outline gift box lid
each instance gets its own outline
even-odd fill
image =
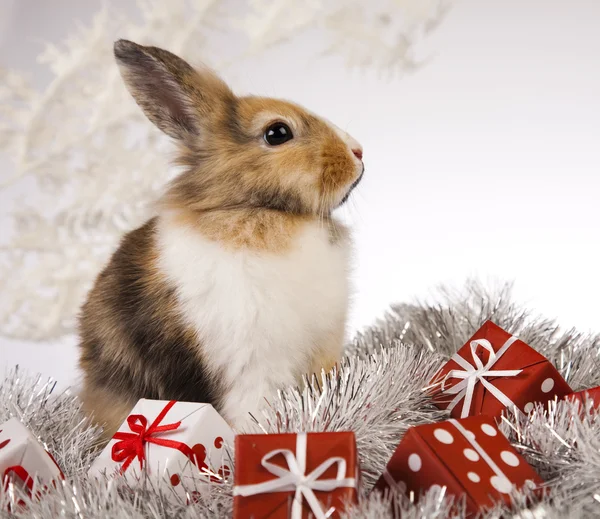
[[[223,463],[231,465],[226,446],[232,446],[235,437],[229,425],[209,403],[140,399],[136,404],[113,437],[92,464],[88,473],[90,477],[119,475],[123,471],[127,477],[136,480],[147,475],[161,477],[186,470],[193,465],[207,477],[219,471]],[[132,447],[130,440],[151,430],[154,424],[156,432],[148,434],[143,442],[143,456],[140,458]],[[122,456],[115,457],[114,448],[120,444],[125,451]]]
[[[510,346],[502,356],[497,359],[493,366],[493,370],[525,369],[534,365],[548,361],[545,357],[521,340],[517,338],[514,343]],[[498,352],[501,348],[513,335],[503,329],[488,319],[482,326],[457,352],[462,357],[471,364],[473,364],[473,358],[470,347],[470,343],[475,340],[485,339],[490,342],[494,351]],[[478,348],[477,354],[484,364],[488,361],[490,353],[483,348]],[[460,366],[450,359],[449,364],[453,364],[449,369],[460,369]],[[489,377],[489,380],[493,380],[498,377]]]
[[[268,471],[261,463],[264,456],[271,452],[284,449],[291,451],[296,457],[297,433],[274,434],[238,435],[235,440],[236,449],[235,486],[238,487],[271,481],[278,478],[273,473]],[[353,432],[330,432],[325,433],[307,433],[306,466],[305,474],[309,474],[327,460],[336,457],[342,457],[346,463],[346,478],[358,478],[358,466],[355,437]],[[293,491],[268,493],[247,497],[235,496],[234,517],[257,517],[270,516],[290,507]],[[314,492],[327,508],[332,504],[331,494],[336,493],[347,496],[356,495],[356,488],[343,487],[330,492]],[[332,465],[318,479],[332,479],[336,477],[337,465]],[[289,469],[283,456],[279,455],[269,461],[285,470]]]
[[[516,387],[530,376],[533,370],[544,370],[556,382],[558,393],[568,390],[568,386],[553,366],[545,357],[525,343],[501,328],[491,321],[488,321],[455,353],[474,368],[476,366],[474,355],[479,359],[482,365],[487,365],[491,354],[485,347],[478,346],[473,353],[471,346],[472,341],[484,340],[489,342],[495,354],[505,345],[510,342],[509,346],[495,361],[491,367],[491,371],[514,370],[523,371],[508,378],[494,375],[486,376],[486,380],[495,385],[500,384],[509,387]],[[463,367],[458,364],[453,358],[446,362],[432,379],[432,395],[439,401],[442,395],[448,395],[448,404],[454,396],[446,391],[462,381],[458,378],[449,378],[444,382],[445,391],[441,392],[440,383],[451,370],[464,371]],[[483,385],[478,383],[474,389],[472,408],[478,414],[483,407],[489,392]]]
[[[51,453],[46,450],[33,435],[31,431],[16,418],[12,418],[0,425],[0,476],[3,476],[9,467],[26,467],[28,476],[33,478],[37,476],[42,479],[46,480],[63,477],[62,472]]]
[[[8,466],[21,465],[26,451],[31,443],[30,431],[15,418],[11,418],[6,422],[0,425],[0,477]]]
[[[541,485],[543,481],[530,465],[514,450],[506,438],[498,429],[492,418],[485,416],[476,416],[415,427],[409,430],[418,436],[426,447],[422,452],[425,456],[437,459],[452,475],[464,490],[468,500],[481,506],[493,505],[494,500],[505,499],[512,490],[513,484],[518,488],[528,484],[532,487]],[[490,487],[495,491],[496,495],[490,494]]]
[[[164,417],[161,423],[171,423],[181,421],[182,425],[179,431],[185,430],[185,420],[198,413],[214,410],[213,406],[207,403],[185,402],[177,401],[175,406],[171,407]],[[159,414],[170,401],[164,400],[140,399],[132,410],[128,415],[136,414],[140,414],[144,416],[151,422],[156,419]],[[127,424],[125,420],[119,430],[123,429],[127,430]]]

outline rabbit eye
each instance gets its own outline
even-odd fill
[[[280,145],[292,139],[293,135],[289,127],[284,123],[278,122],[269,126],[265,132],[264,137],[265,140],[269,145],[274,146]]]

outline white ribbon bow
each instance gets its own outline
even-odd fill
[[[325,519],[333,512],[333,508],[325,513],[322,508],[321,504],[314,493],[315,490],[329,492],[337,488],[345,487],[356,488],[356,478],[346,478],[346,460],[341,457],[333,457],[326,460],[311,472],[306,475],[307,433],[298,433],[296,443],[296,456],[290,449],[279,449],[268,452],[261,460],[261,465],[278,478],[263,483],[235,486],[232,494],[246,497],[266,493],[295,491],[290,519],[302,519],[302,496],[306,500],[316,519]],[[319,479],[330,467],[337,464],[337,474],[335,479]],[[271,459],[279,454],[283,455],[288,465],[287,469],[270,462]]]
[[[466,418],[469,414],[475,387],[478,381],[498,400],[507,407],[515,407],[514,403],[501,391],[484,378],[496,376],[509,377],[518,375],[523,370],[490,370],[494,365],[513,343],[519,339],[512,335],[496,353],[490,342],[485,339],[471,340],[470,347],[474,366],[456,352],[451,359],[461,366],[464,370],[451,370],[444,378],[442,385],[442,392],[456,395],[446,409],[452,410],[464,396],[463,405],[460,418]],[[476,352],[478,346],[485,348],[490,354],[487,362],[484,366]],[[448,378],[464,379],[450,388],[444,391],[444,384]]]

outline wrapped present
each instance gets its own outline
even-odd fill
[[[18,485],[31,497],[40,497],[51,485],[55,485],[60,479],[64,479],[62,472],[52,455],[40,444],[27,428],[18,420],[13,418],[0,425],[0,474],[2,478],[2,489],[7,490],[10,484]]]
[[[440,408],[450,410],[453,418],[460,418],[484,414],[498,418],[505,408],[517,408],[528,413],[533,407],[535,402],[546,402],[556,397],[560,399],[572,390],[548,360],[526,344],[488,320],[459,351],[438,371],[428,388],[435,404]]]
[[[596,409],[600,407],[600,387],[593,388],[567,394],[564,398],[573,401],[577,401],[581,403],[585,409]]]
[[[234,494],[234,519],[278,519],[299,519],[311,517],[321,519],[339,517],[345,503],[357,501],[358,464],[354,434],[350,432],[333,432],[327,433],[272,434],[266,435],[240,435],[236,437],[236,462]]]
[[[190,497],[189,488],[200,489],[210,482],[217,482],[230,473],[231,461],[223,448],[225,444],[233,445],[234,434],[228,425],[210,404],[140,399],[129,416],[90,468],[89,477],[107,477],[124,476],[130,483],[135,483],[146,475],[158,483],[165,482],[173,487],[180,496]]]
[[[496,501],[510,502],[510,493],[515,489],[538,488],[543,482],[534,470],[512,447],[509,442],[498,429],[491,417],[479,416],[413,427],[409,429],[387,465],[386,471],[376,484],[375,490],[385,491],[391,487],[404,492],[413,492],[416,496],[434,486],[446,487],[448,494],[460,499],[465,496],[468,513],[477,514],[484,507],[489,507]]]

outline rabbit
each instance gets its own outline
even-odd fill
[[[175,142],[182,171],[167,187],[149,221],[125,235],[104,270],[99,274],[82,307],[79,318],[80,366],[84,375],[81,396],[85,412],[104,427],[105,439],[112,437],[139,398],[204,402],[212,404],[235,430],[242,430],[251,415],[259,415],[261,406],[276,390],[301,383],[303,376],[330,370],[342,357],[350,295],[351,236],[348,228],[333,217],[331,212],[344,203],[363,176],[362,146],[354,139],[328,121],[289,101],[252,96],[238,97],[212,70],[194,67],[169,51],[120,39],[114,43],[114,54],[126,87],[147,118]]]

